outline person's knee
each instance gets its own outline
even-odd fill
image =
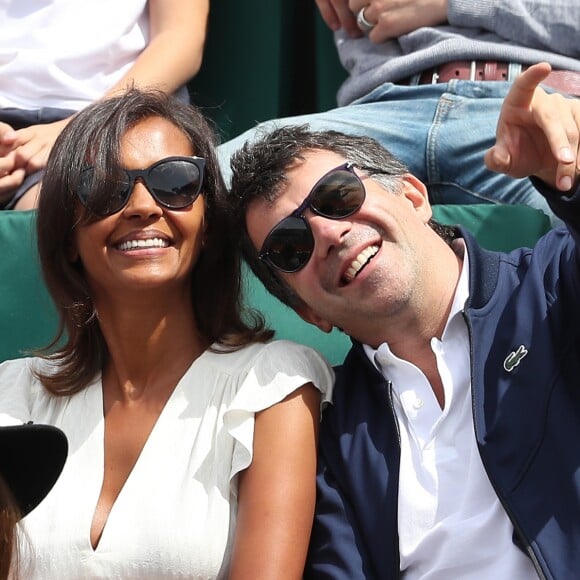
[[[30,187],[22,196],[14,206],[14,210],[22,211],[35,209],[37,208],[41,182],[39,182]]]

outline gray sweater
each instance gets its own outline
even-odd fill
[[[350,75],[339,90],[337,98],[340,107],[364,96],[385,82],[396,82],[437,65],[456,60],[481,60],[504,61],[526,64],[547,61],[553,68],[580,71],[580,0],[448,0],[448,25],[429,28],[421,28],[393,40],[380,44],[373,44],[367,38],[351,39],[341,30],[334,35],[340,60]]]

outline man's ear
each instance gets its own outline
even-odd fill
[[[406,174],[403,178],[403,194],[412,204],[414,209],[419,215],[422,220],[426,224],[432,217],[432,209],[430,205],[428,191],[426,185],[420,180],[412,174]]]
[[[294,308],[295,311],[304,321],[317,327],[323,332],[328,333],[332,331],[333,325],[318,315],[308,306],[303,304],[302,304],[295,307]]]

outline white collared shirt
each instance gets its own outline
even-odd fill
[[[513,526],[495,493],[483,466],[476,444],[471,401],[470,348],[468,333],[462,310],[468,295],[469,263],[464,244],[460,241],[463,246],[464,260],[451,311],[441,339],[431,338],[431,345],[444,388],[445,406],[441,409],[431,387],[422,371],[414,365],[395,356],[384,342],[377,350],[365,345],[365,351],[368,357],[392,384],[394,406],[401,438],[401,453],[398,507],[398,527],[401,570],[405,579],[454,580],[468,578],[472,580],[518,580],[538,577],[531,561],[512,543]]]

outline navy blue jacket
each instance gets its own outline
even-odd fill
[[[580,283],[580,187],[570,199],[544,191],[556,213],[569,224],[570,232],[564,228],[550,231],[531,249],[520,249],[507,254],[484,251],[466,231],[458,230],[465,239],[470,263],[470,297],[463,310],[471,342],[472,396],[475,434],[482,461],[494,488],[514,526],[514,541],[531,557],[540,577],[559,579],[580,578],[580,309],[578,303]],[[398,483],[400,447],[390,385],[369,361],[360,345],[355,342],[337,376],[332,405],[324,412],[320,438],[317,508],[305,578],[318,579],[394,579],[399,577],[399,554],[397,528]]]

